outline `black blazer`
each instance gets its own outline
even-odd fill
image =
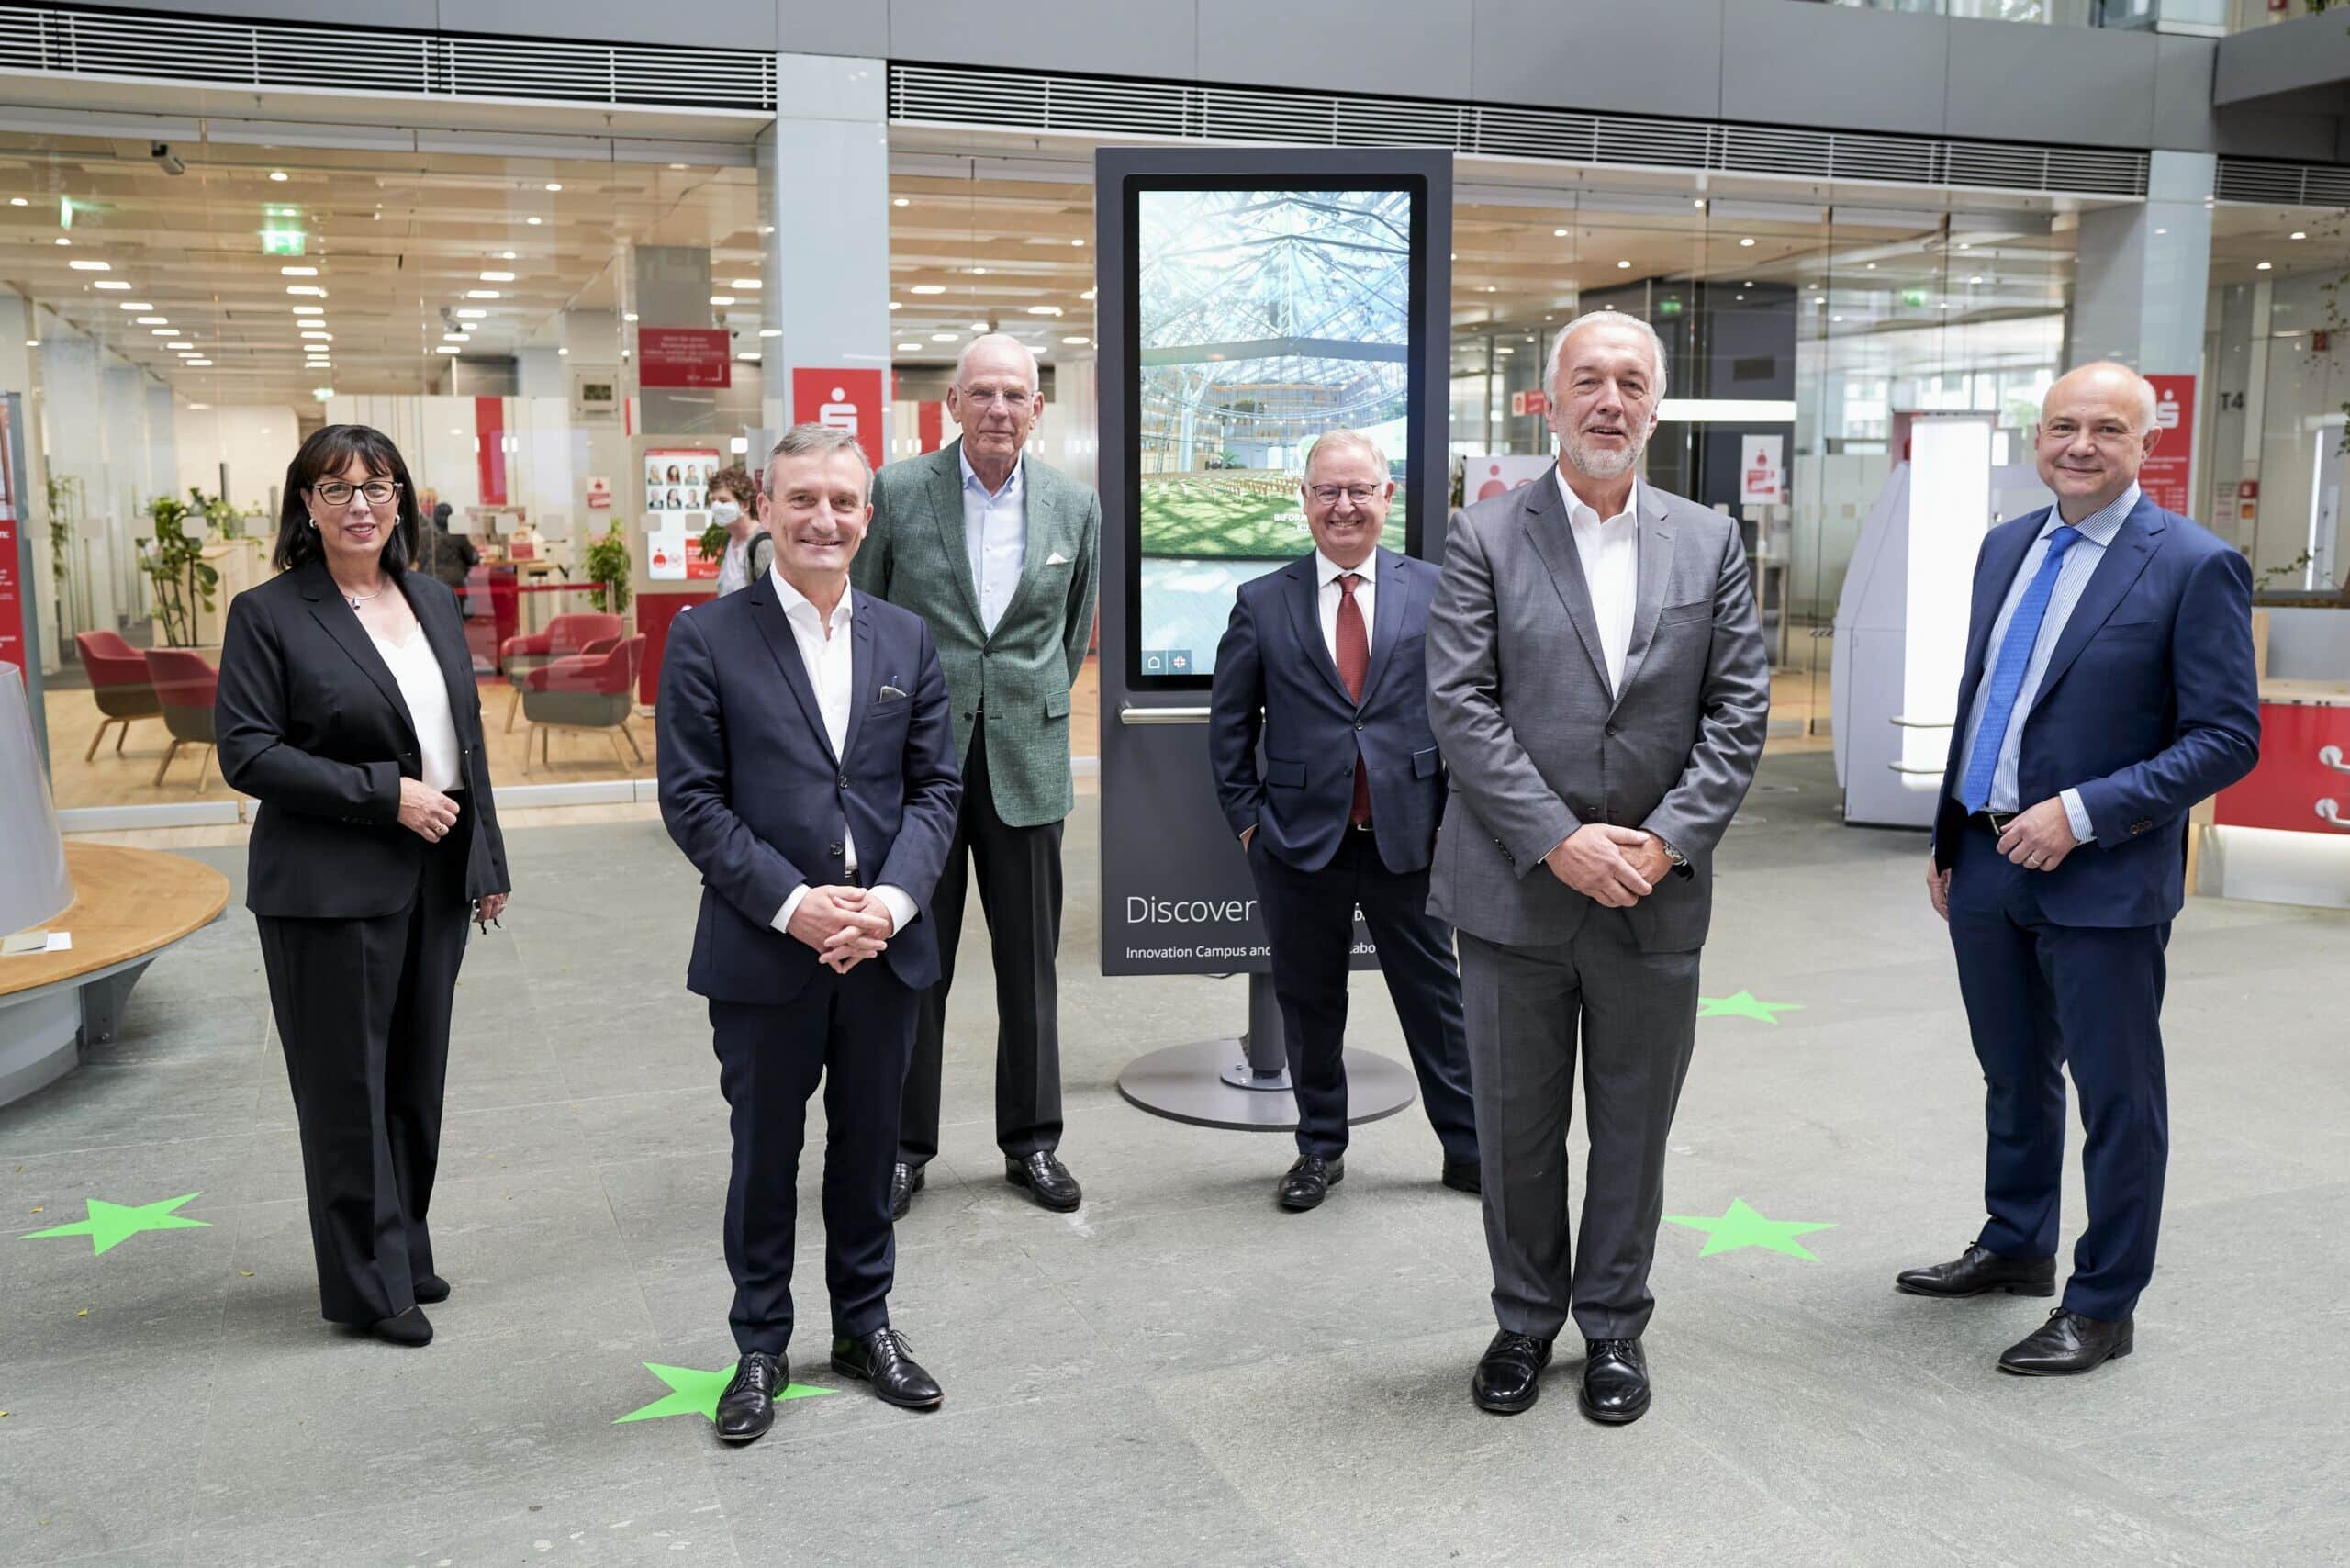
[[[656,719],[659,801],[668,833],[702,875],[703,893],[688,978],[691,991],[718,1001],[773,1004],[790,1002],[817,970],[814,949],[772,928],[772,919],[798,886],[839,884],[845,872],[844,826],[853,831],[862,883],[896,885],[914,900],[919,916],[890,940],[882,959],[906,987],[923,989],[940,975],[931,904],[955,829],[962,786],[952,756],[948,694],[935,648],[924,622],[912,612],[861,592],[854,597],[851,658],[852,708],[841,756],[834,755],[800,651],[769,576],[673,622],[664,657]]]
[[[407,903],[418,885],[427,842],[397,822],[401,778],[420,777],[420,747],[397,683],[321,562],[315,560],[234,597],[229,609],[216,704],[218,755],[227,782],[263,802],[250,839],[247,908],[260,916],[364,918],[395,913]],[[511,890],[483,745],[479,701],[455,598],[446,586],[412,570],[397,577],[444,673],[460,749],[461,786],[465,791],[455,833],[466,836],[467,899]]]
[[[1438,576],[1434,565],[1381,549],[1363,701],[1349,699],[1321,633],[1315,554],[1242,584],[1214,667],[1209,755],[1224,814],[1236,834],[1256,826],[1270,854],[1302,870],[1318,870],[1334,857],[1348,828],[1358,751],[1368,766],[1373,834],[1384,866],[1400,874],[1427,868],[1447,795],[1447,777],[1428,718],[1424,649],[1427,610]],[[1266,760],[1260,776],[1257,754],[1260,734]]]

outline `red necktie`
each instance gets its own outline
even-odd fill
[[[1337,579],[1343,591],[1337,612],[1336,631],[1337,666],[1349,696],[1360,706],[1367,679],[1369,661],[1369,644],[1363,615],[1354,594],[1361,577],[1353,573],[1345,573]],[[1354,791],[1349,822],[1358,827],[1370,822],[1371,805],[1366,767],[1359,747],[1354,779]]]

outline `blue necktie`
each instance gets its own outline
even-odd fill
[[[2067,550],[2082,537],[2078,529],[2062,525],[2050,536],[2044,558],[2018,604],[1998,653],[1986,705],[1963,783],[1960,800],[1970,813],[1985,811],[1990,798],[1998,764],[2034,647]]]

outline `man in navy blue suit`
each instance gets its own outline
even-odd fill
[[[1438,575],[1432,566],[1378,547],[1394,492],[1385,455],[1361,434],[1341,430],[1322,435],[1308,454],[1301,493],[1315,552],[1242,586],[1214,667],[1210,753],[1223,810],[1247,853],[1267,928],[1298,1117],[1297,1159],[1276,1185],[1277,1203],[1294,1212],[1316,1207],[1343,1175],[1348,1125],[1342,1055],[1355,909],[1360,907],[1400,1018],[1427,1111],[1443,1148],[1442,1182],[1471,1193],[1481,1190],[1460,984],[1449,926],[1427,913],[1429,864],[1445,794],[1444,769],[1427,718],[1423,649],[1427,613]]]
[[[2169,924],[2181,907],[2188,810],[2251,770],[2258,753],[2257,685],[2250,624],[2250,574],[2243,555],[2209,532],[2143,498],[2136,475],[2159,438],[2153,387],[2127,366],[2099,362],[2071,371],[2049,390],[2035,438],[2039,473],[2058,504],[1991,530],[1977,562],[1969,645],[1928,875],[1930,902],[1949,923],[1975,1051],[1987,1084],[1986,1226],[1958,1260],[1900,1273],[1900,1291],[1935,1296],[2054,1294],[2068,1065],[2082,1103],[2087,1220],[2062,1302],[2042,1327],[2000,1355],[2000,1370],[2030,1376],[2082,1372],[2133,1350],[2133,1307],[2153,1272],[2167,1153],[2166,1092],[2159,1025]]]
[[[660,802],[667,830],[704,879],[688,987],[707,999],[734,1140],[723,1237],[735,1294],[730,1318],[742,1359],[716,1409],[718,1437],[747,1443],[770,1428],[775,1397],[787,1384],[797,1177],[807,1102],[822,1078],[827,1134],[822,1188],[834,1368],[905,1408],[937,1406],[943,1394],[888,1321],[895,1254],[889,1191],[919,994],[938,977],[938,948],[928,910],[955,825],[961,785],[951,756],[948,698],[934,643],[917,615],[849,589],[849,568],[869,522],[871,471],[853,435],[801,424],[775,446],[758,510],[775,545],[773,568],[750,586],[676,621],[666,650],[657,717]]]

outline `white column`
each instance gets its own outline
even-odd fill
[[[2158,151],[2152,153],[2147,199],[2142,204],[2087,211],[2080,218],[2069,366],[2101,359],[2119,360],[2147,375],[2199,374],[2209,281],[2216,155]]]

